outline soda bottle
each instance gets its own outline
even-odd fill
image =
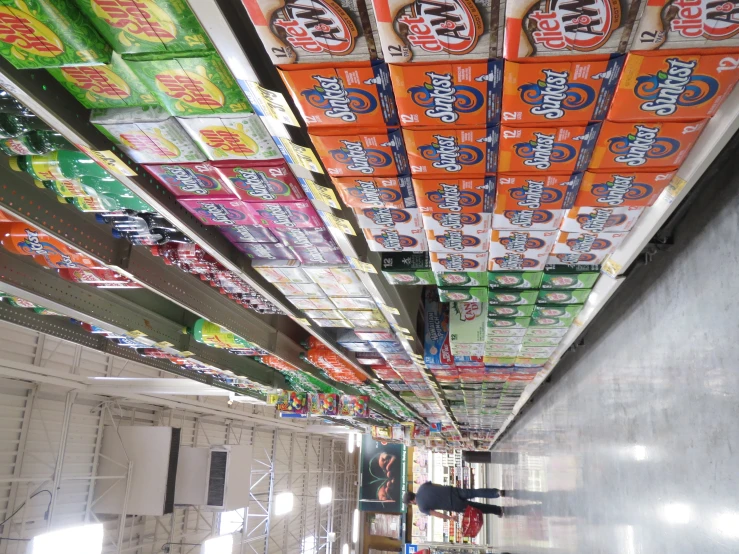
[[[196,341],[217,348],[253,348],[252,344],[227,330],[207,320],[200,318],[195,323],[190,331]]]
[[[30,117],[18,114],[19,115],[0,113],[0,138],[13,138],[18,137],[29,131],[34,129],[43,130],[49,129],[42,121],[34,116]]]
[[[12,306],[22,308],[35,308],[39,306],[24,299],[15,296],[7,295],[3,298]]]
[[[31,111],[21,103],[11,94],[8,91],[0,89],[0,114],[29,115],[34,116],[33,112]]]
[[[217,271],[220,266],[216,260],[205,252],[197,245],[193,244],[171,243],[162,245],[152,246],[150,250],[153,255],[161,257],[166,264],[171,265],[176,265],[185,271],[192,273],[202,274]]]
[[[86,176],[105,178],[109,176],[108,172],[87,156],[81,152],[68,150],[60,150],[49,154],[39,155],[16,156],[9,159],[11,170],[27,172],[35,178],[42,180],[71,179]]]
[[[172,232],[164,230],[156,233],[141,233],[125,231],[120,231],[116,229],[112,229],[112,235],[116,238],[125,238],[135,245],[160,245],[170,243],[190,243],[192,242],[185,234],[178,232]]]
[[[0,139],[0,150],[9,155],[36,155],[45,154],[56,150],[67,149],[71,149],[74,147],[60,134],[50,130],[32,130],[16,137]]]
[[[126,187],[111,176],[103,178],[92,176],[81,176],[77,178],[80,183],[94,189],[99,194],[120,199],[132,199],[132,202],[125,202],[121,201],[125,208],[133,211],[154,212],[153,208],[142,200]]]
[[[37,179],[33,181],[38,188],[44,188],[52,191],[58,196],[62,198],[81,197],[96,195],[96,190],[81,184],[75,180],[44,180],[42,181]]]
[[[66,202],[72,204],[78,209],[83,212],[111,212],[120,211],[126,209],[149,209],[148,205],[136,197],[115,197],[102,194],[93,191],[93,195],[81,197],[81,196],[63,198],[62,203]]]
[[[60,241],[47,235],[35,228],[22,222],[14,223],[0,223],[0,244],[7,250],[16,254],[32,256],[37,263],[53,269],[64,268],[79,268],[84,267],[96,269],[106,269],[102,265],[82,254],[71,250]]]
[[[92,285],[98,287],[115,287],[140,288],[140,285],[109,269],[96,269],[98,270],[75,268],[63,268],[58,270],[58,274],[64,279],[73,282]]]

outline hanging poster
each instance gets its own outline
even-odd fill
[[[364,434],[361,451],[361,478],[359,507],[360,511],[395,513],[402,513],[406,511],[406,507],[402,502],[402,497],[407,488],[406,477],[407,454],[406,447],[401,444],[386,444],[373,440],[370,434]]]

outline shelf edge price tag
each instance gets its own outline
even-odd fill
[[[163,341],[155,343],[155,347],[156,346],[160,348],[169,348],[174,346],[173,344],[167,341]]]
[[[341,209],[338,199],[332,189],[319,185],[314,180],[305,179],[306,184],[316,199],[322,201],[330,207],[336,209]]]
[[[406,328],[399,325],[394,324],[393,326],[395,329],[395,330],[400,332],[404,334],[410,335],[411,333],[411,331]]]
[[[613,258],[609,256],[604,262],[601,269],[602,271],[611,277],[616,278],[621,270],[622,266],[613,260]]]
[[[362,271],[366,273],[372,273],[377,274],[377,270],[372,264],[360,261],[359,259],[351,257],[347,257],[348,260],[351,267],[357,270]]]
[[[190,351],[180,351],[179,354],[182,357],[189,357],[194,355],[194,353]]]
[[[324,174],[324,172],[319,162],[311,148],[301,146],[284,137],[272,137],[277,140],[278,144],[288,160],[312,172]]]
[[[249,81],[244,81],[250,93],[249,100],[253,103],[255,108],[263,113],[257,114],[268,116],[284,124],[293,126],[300,127],[300,124],[293,113],[282,94],[265,88],[255,82]]]
[[[144,333],[138,330],[133,330],[125,333],[126,335],[135,338],[145,337],[148,336]]]
[[[91,149],[81,144],[76,144],[76,146],[97,163],[114,175],[127,176],[135,176],[138,174],[125,164],[116,154],[109,150],[97,151]]]
[[[308,319],[304,318],[294,317],[296,316],[290,316],[293,320],[300,324],[307,326],[311,326],[311,324]]]
[[[329,212],[319,212],[324,219],[328,224],[328,225],[337,229],[348,235],[356,236],[356,233],[350,222],[346,219],[340,218]]]
[[[670,184],[665,188],[665,193],[668,198],[668,203],[672,203],[672,202],[680,193],[686,185],[687,181],[675,175],[670,182]]]
[[[400,315],[400,311],[396,308],[391,306],[385,305],[387,304],[382,304],[382,307],[390,313],[396,315]]]

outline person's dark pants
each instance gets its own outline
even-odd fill
[[[489,514],[502,515],[502,508],[499,506],[470,501],[474,498],[497,498],[501,495],[499,489],[494,488],[472,489],[464,489],[460,488],[458,491],[459,497],[466,502],[466,506],[471,506],[479,510],[484,514]]]

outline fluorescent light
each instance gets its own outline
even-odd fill
[[[647,459],[647,448],[642,445],[634,445],[632,449],[633,455],[635,460],[639,461],[643,461]]]
[[[361,447],[362,436],[360,433],[356,433],[355,435],[356,445],[357,448]]]
[[[359,538],[359,510],[355,508],[353,515],[352,541],[352,542],[356,544]]]
[[[201,554],[232,554],[233,550],[233,535],[229,534],[209,539],[202,544]]]
[[[318,492],[318,500],[319,504],[324,505],[329,504],[332,500],[332,489],[329,487],[322,487]]]
[[[93,524],[57,530],[34,537],[31,543],[30,554],[102,554],[104,530],[102,524]]]
[[[303,544],[303,550],[302,554],[316,554],[316,547],[315,549],[316,544],[315,537],[311,535],[304,537]]]
[[[347,450],[349,453],[353,453],[355,448],[355,442],[354,433],[352,433],[348,435],[347,446]]]
[[[342,548],[341,554],[349,554],[349,545],[346,543],[345,542]]]
[[[717,515],[715,519],[714,524],[719,533],[725,537],[730,538],[739,538],[739,512],[726,512]]]
[[[670,503],[662,507],[662,516],[664,520],[671,524],[676,524],[680,525],[689,523],[691,516],[691,508],[687,504],[679,503]]]
[[[294,502],[294,496],[292,492],[281,492],[275,496],[275,504],[274,511],[275,515],[283,515],[290,512],[293,508]]]
[[[237,531],[243,527],[245,523],[244,519],[245,513],[245,508],[235,510],[231,511],[221,512],[219,516],[219,520],[218,535],[224,535],[231,534]]]

